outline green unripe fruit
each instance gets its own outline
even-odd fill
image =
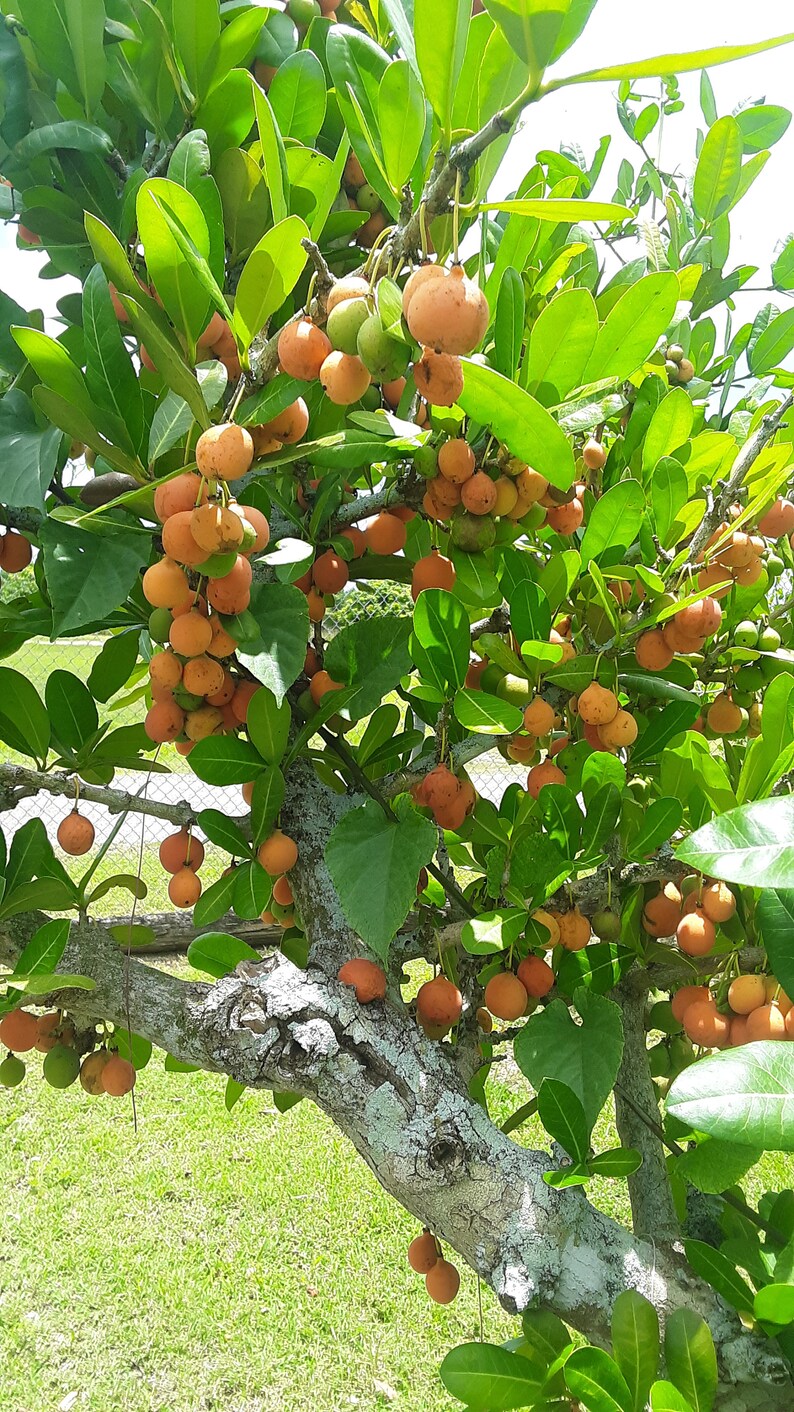
[[[416,449],[414,453],[414,466],[418,473],[425,479],[433,479],[438,472],[438,453],[436,448],[429,443]]]
[[[0,1065],[0,1085],[6,1088],[13,1088],[19,1085],[24,1079],[26,1072],[25,1063],[16,1055],[10,1053]]]
[[[271,899],[269,910],[272,912],[277,921],[281,922],[285,920],[288,916],[292,915],[294,904],[280,904],[273,899]]]
[[[644,803],[650,799],[651,791],[651,785],[649,780],[637,777],[631,780],[628,787],[634,799],[640,803]]]
[[[43,1067],[43,1075],[47,1083],[55,1089],[64,1089],[70,1086],[78,1077],[80,1066],[80,1058],[75,1050],[61,1044],[56,1044],[45,1056]]]
[[[669,1035],[681,1034],[683,1024],[675,1019],[670,1001],[657,1001],[651,1007],[648,1015],[647,1026],[649,1030],[657,1030]]]
[[[610,908],[606,908],[596,912],[591,919],[591,927],[597,937],[603,941],[617,941],[621,934],[621,920],[619,915]]]
[[[309,26],[313,19],[321,15],[321,10],[317,0],[289,0],[287,7],[287,12],[296,25],[304,28]]]
[[[502,677],[496,688],[496,695],[505,701],[520,707],[527,706],[532,694],[532,687],[527,679],[509,674]]]
[[[381,205],[381,200],[379,195],[369,183],[364,183],[356,192],[355,196],[356,204],[359,210],[366,211],[372,214],[379,210]]]
[[[210,556],[196,569],[197,573],[213,579],[221,579],[227,576],[235,566],[237,558],[237,550],[226,553],[217,553]]]
[[[771,578],[777,578],[785,571],[785,565],[783,560],[777,554],[770,554],[766,560],[766,569]]]
[[[756,663],[742,665],[736,673],[734,680],[736,686],[740,692],[748,692],[753,693],[763,688],[765,678],[762,668]]]
[[[174,700],[181,709],[188,711],[196,710],[203,704],[204,698],[200,695],[189,691],[180,685],[177,685],[173,690],[173,696]]]
[[[668,345],[666,352],[666,358],[674,363],[679,364],[685,356],[685,349],[679,344]]]
[[[359,405],[366,410],[376,412],[381,406],[381,396],[376,386],[370,385],[359,400]]]
[[[481,690],[488,694],[496,694],[499,683],[505,676],[504,671],[494,663],[489,663],[482,673],[480,680]]]
[[[409,358],[409,349],[407,345],[385,333],[378,315],[373,313],[364,321],[359,330],[357,340],[358,355],[375,381],[380,383],[390,382],[403,375],[407,369]]]
[[[290,55],[296,51],[298,46],[298,37],[295,25],[289,14],[276,10],[268,10],[266,21],[262,26],[257,44],[257,59],[265,65],[276,68]]]
[[[667,1077],[672,1071],[672,1065],[670,1052],[666,1044],[662,1041],[647,1050],[649,1072],[653,1078],[660,1078]]]
[[[357,345],[358,333],[365,321],[370,317],[371,309],[370,303],[364,296],[342,301],[334,307],[328,317],[326,325],[326,333],[334,348],[350,355],[356,355],[358,351]]]
[[[168,641],[170,629],[173,620],[171,612],[165,608],[155,608],[148,618],[148,632],[152,641],[163,644]]]
[[[742,720],[740,724],[733,734],[736,736],[740,736],[746,734],[749,723],[749,715],[747,709],[740,707]]]
[[[733,688],[732,695],[733,703],[741,708],[749,709],[754,701],[754,696],[752,692],[748,691],[738,691]]]
[[[496,537],[496,523],[490,515],[473,515],[461,507],[457,506],[450,521],[451,543],[465,552],[472,553],[484,551],[492,547]]]
[[[309,689],[302,691],[297,699],[297,705],[303,716],[307,719],[314,715],[317,709]]]
[[[781,637],[779,632],[769,625],[761,630],[758,639],[758,650],[766,652],[775,652],[781,647]]]
[[[758,624],[748,620],[739,623],[735,629],[733,635],[734,645],[749,648],[753,648],[757,645],[759,633],[759,629]]]
[[[779,675],[787,670],[786,664],[774,657],[770,656],[762,659],[759,664],[765,683],[772,681]]]

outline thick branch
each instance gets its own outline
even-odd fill
[[[189,825],[196,820],[196,807],[186,802],[170,804],[104,786],[95,786],[80,782],[80,799],[103,805],[112,814],[131,812],[161,819],[180,825]],[[11,809],[23,798],[34,796],[43,791],[56,796],[75,797],[75,774],[52,774],[3,763],[0,767],[0,800],[4,809]]]
[[[667,1173],[663,1146],[651,1128],[638,1117],[636,1109],[644,1109],[658,1121],[657,1100],[648,1065],[644,1012],[648,991],[647,979],[642,972],[635,972],[624,978],[614,996],[620,1005],[623,1019],[624,1047],[615,1095],[616,1122],[622,1145],[640,1151],[643,1165],[628,1178],[634,1233],[639,1236],[665,1241],[675,1240],[679,1230],[671,1188]],[[624,1091],[635,1101],[632,1106],[623,1100]]]

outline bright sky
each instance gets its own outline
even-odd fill
[[[668,52],[682,52],[718,44],[752,42],[789,31],[792,26],[791,0],[700,0],[664,0],[663,6],[651,6],[647,0],[601,0],[581,41],[562,59],[558,72],[573,72]],[[619,158],[637,153],[618,127],[615,112],[615,84],[577,86],[551,95],[530,112],[499,177],[496,196],[514,188],[541,148],[558,148],[561,140],[577,142],[590,158],[602,133],[617,133],[597,194],[605,199],[612,197]],[[731,263],[756,263],[761,268],[752,284],[769,284],[769,266],[776,242],[794,230],[794,122],[784,138],[772,150],[771,159],[732,219]],[[720,116],[731,112],[743,99],[764,97],[768,102],[794,108],[794,44],[710,71]],[[0,228],[0,284],[22,304],[52,313],[57,299],[73,285],[69,280],[41,282],[36,279],[43,257],[16,250],[12,229]],[[677,164],[688,174],[693,170],[695,131],[703,122],[698,103],[699,73],[680,78],[685,110],[665,122],[662,162],[668,170]],[[747,295],[744,302],[746,315],[765,301],[763,295]],[[641,91],[655,94],[659,85],[649,79]],[[655,154],[656,133],[649,140]]]

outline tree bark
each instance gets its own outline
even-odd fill
[[[648,1067],[644,1011],[649,987],[645,972],[635,972],[625,977],[616,989],[615,998],[622,1010],[624,1045],[615,1093],[615,1111],[618,1131],[622,1145],[640,1151],[643,1165],[627,1179],[635,1235],[672,1242],[680,1231],[666,1166],[664,1147],[659,1139],[638,1114],[637,1108],[658,1122],[659,1116],[656,1094]]]

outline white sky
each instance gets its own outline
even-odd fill
[[[753,42],[794,29],[794,5],[788,0],[699,0],[664,0],[663,5],[651,5],[648,0],[600,0],[584,36],[555,69],[554,76],[668,52],[683,52],[718,44]],[[613,133],[611,153],[596,192],[603,199],[612,198],[619,159],[627,155],[637,170],[642,158],[617,125],[615,110],[616,84],[581,85],[552,95],[530,110],[499,177],[495,194],[500,196],[517,184],[541,148],[557,149],[561,140],[578,142],[590,159],[602,133]],[[767,285],[775,243],[794,230],[794,122],[785,136],[773,149],[768,164],[732,218],[732,244],[729,264],[752,263],[761,266],[751,285]],[[710,71],[720,116],[730,112],[741,100],[764,97],[767,102],[794,108],[794,44]],[[0,227],[0,285],[23,305],[53,313],[56,300],[74,284],[69,280],[39,282],[37,276],[43,257],[16,249],[13,228]],[[693,168],[695,131],[704,125],[698,102],[699,73],[681,76],[681,91],[687,107],[665,123],[662,161],[668,171],[678,164],[689,174]],[[742,300],[745,317],[766,301],[767,295],[752,294]],[[646,79],[640,91],[657,94],[658,82]],[[649,139],[651,153],[656,153],[656,132]],[[785,296],[768,296],[786,307]]]

